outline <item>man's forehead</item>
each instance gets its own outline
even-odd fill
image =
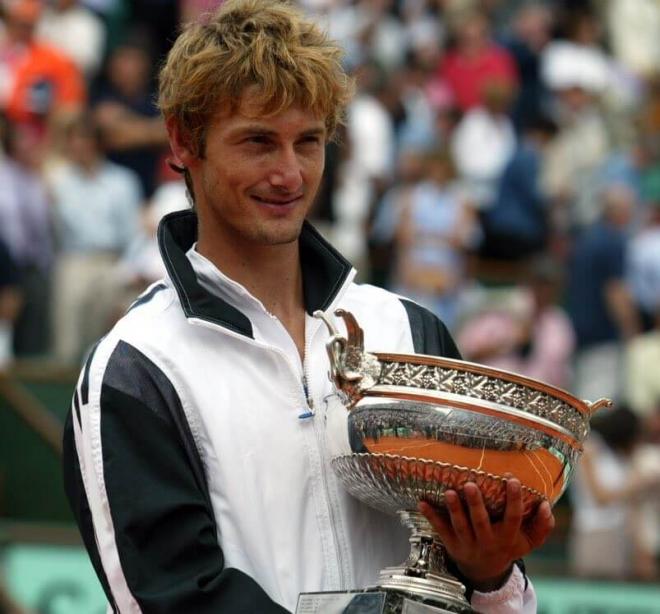
[[[241,97],[238,104],[232,105],[224,104],[215,116],[214,123],[227,125],[229,123],[236,129],[252,127],[256,128],[260,127],[265,131],[278,131],[285,127],[295,130],[324,132],[326,127],[325,118],[313,110],[296,103],[282,109],[271,110],[256,92],[245,92]]]

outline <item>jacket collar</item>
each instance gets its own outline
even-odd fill
[[[218,297],[210,293],[200,285],[186,253],[197,239],[197,216],[192,210],[173,212],[162,219],[158,229],[158,243],[165,266],[177,292],[186,317],[200,319],[215,323],[249,337],[253,337],[251,322],[242,312]],[[305,221],[299,240],[305,308],[310,315],[317,310],[327,310],[348,278],[352,270],[351,264],[328,243],[320,235],[309,222]]]

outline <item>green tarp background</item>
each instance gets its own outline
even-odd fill
[[[31,608],[38,614],[102,614],[106,611],[105,598],[84,551],[76,546],[51,546],[5,541],[0,529],[0,570],[11,593],[18,602]],[[62,488],[60,462],[56,453],[24,424],[0,396],[0,517],[8,521],[71,527],[73,522]],[[660,614],[660,585],[646,585],[582,582],[546,577],[531,564],[530,569],[539,600],[538,614]],[[20,382],[63,422],[68,409],[74,384],[74,380],[57,382]],[[549,541],[528,563],[540,562],[561,570],[565,556],[563,539]],[[558,514],[558,519],[566,519],[566,514]],[[565,531],[556,529],[558,537]]]
[[[74,523],[64,494],[61,475],[60,459],[52,448],[22,421],[10,407],[7,401],[0,394],[0,517],[18,521],[57,522]],[[54,415],[63,423],[71,402],[75,381],[67,382],[19,382]]]
[[[84,551],[80,548],[48,547],[14,545],[6,548],[3,556],[6,583],[11,593],[19,603],[32,608],[39,614],[103,614],[106,608],[104,596]],[[660,586],[618,583],[581,582],[563,579],[533,577],[538,599],[538,614],[660,614]]]

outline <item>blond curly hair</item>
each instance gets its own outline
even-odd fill
[[[207,22],[188,24],[174,44],[160,72],[158,103],[164,118],[173,119],[195,155],[204,157],[206,129],[220,110],[236,111],[246,88],[255,85],[261,102],[260,109],[265,116],[276,114],[296,104],[324,118],[329,139],[343,119],[344,111],[353,91],[353,83],[342,68],[342,50],[314,23],[308,20],[287,2],[278,0],[227,0]]]

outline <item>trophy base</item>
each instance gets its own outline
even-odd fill
[[[434,598],[429,598],[416,594],[378,587],[359,591],[302,593],[299,598],[295,614],[471,614],[475,611],[463,603],[443,603]]]

